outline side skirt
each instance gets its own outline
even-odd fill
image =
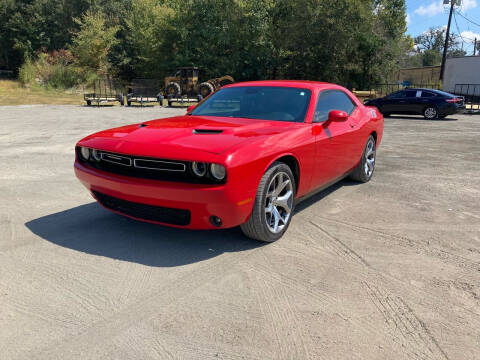
[[[350,170],[346,173],[335,179],[323,185],[318,188],[313,190],[305,195],[295,200],[295,205],[296,205],[309,198],[328,188],[334,184],[344,179],[350,175],[353,171],[355,168],[351,170]]]

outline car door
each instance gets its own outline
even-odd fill
[[[390,94],[383,98],[380,104],[379,105],[379,110],[383,113],[391,113],[396,111],[396,108],[399,100],[405,96],[405,94],[403,90],[402,91],[398,91]]]
[[[430,91],[427,91],[423,90],[418,92],[417,96],[418,103],[417,108],[417,113],[422,114],[423,114],[423,110],[430,104],[435,103],[436,94]]]
[[[418,104],[419,101],[417,97],[417,90],[403,90],[404,96],[398,100],[397,106],[395,111],[399,113],[413,113],[417,112]]]
[[[355,104],[346,93],[340,90],[326,90],[320,93],[318,97],[312,125],[315,136],[315,167],[312,179],[312,188],[318,188],[336,179],[344,174],[353,167],[357,159],[353,154],[355,146],[354,139],[354,135],[358,125],[358,118],[360,115],[360,111]],[[347,120],[342,122],[332,122],[328,121],[328,114],[333,110],[341,110],[346,112],[349,116]]]
[[[401,113],[405,110],[405,106],[407,101],[406,99],[407,93],[405,90],[402,90],[392,94],[389,96],[391,100],[390,106],[388,112],[397,113]]]

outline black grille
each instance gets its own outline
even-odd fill
[[[99,152],[101,160],[97,162],[91,158],[88,162],[81,156],[79,147],[76,148],[77,160],[82,163],[90,167],[107,172],[125,176],[155,180],[166,181],[191,183],[204,184],[220,184],[225,183],[226,179],[219,181],[215,179],[208,173],[207,176],[200,178],[194,175],[191,166],[191,162],[187,161],[175,160],[152,158],[113,153],[103,151]]]
[[[155,206],[137,203],[124,200],[113,197],[94,191],[94,195],[101,204],[107,208],[139,219],[154,221],[168,224],[184,226],[189,225],[191,216],[190,211],[187,210]]]

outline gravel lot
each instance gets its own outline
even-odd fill
[[[96,130],[185,112],[181,109],[62,106],[0,106],[0,359],[388,359],[480,359],[480,116],[456,115],[441,121],[427,121],[417,117],[394,117],[386,119],[384,140],[378,152],[376,174],[370,183],[362,185],[344,181],[300,205],[285,238],[268,246],[243,238],[239,229],[216,231],[185,231],[137,222],[110,213],[98,206],[76,179],[73,172],[74,144],[78,139]]]

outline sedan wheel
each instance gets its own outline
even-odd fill
[[[363,182],[368,182],[371,178],[375,169],[376,151],[376,145],[375,138],[371,135],[368,139],[361,159],[359,164],[351,174],[350,176],[353,180]]]
[[[271,242],[278,240],[286,231],[290,223],[294,209],[295,201],[296,186],[294,177],[290,167],[283,163],[275,162],[266,172],[261,179],[251,214],[247,222],[241,225],[241,229],[246,236],[260,241]]]
[[[437,118],[438,114],[436,107],[430,106],[425,109],[423,114],[426,119],[433,119]]]

